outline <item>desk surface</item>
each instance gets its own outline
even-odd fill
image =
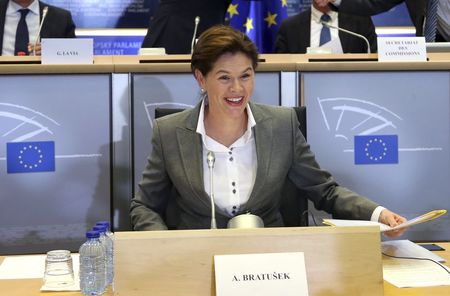
[[[42,279],[29,279],[25,280],[0,280],[0,295],[17,296],[21,296],[25,295],[30,296],[44,296],[82,296],[80,292],[46,292],[41,293],[39,290],[42,283]],[[398,288],[384,281],[384,296],[445,296],[450,295],[450,286],[443,286],[424,288]],[[436,252],[436,253],[447,260],[446,266],[450,266],[450,242],[444,243],[436,243],[447,250]],[[108,296],[113,295],[113,292],[108,292],[103,295]],[[0,255],[0,262],[3,262],[4,257]]]
[[[450,53],[427,53],[428,61],[424,62],[377,62],[378,54],[337,54],[333,55],[303,54],[260,54],[260,61],[257,72],[276,71],[310,71],[314,72],[329,71],[439,71],[446,71],[450,69]],[[10,57],[0,56],[0,74],[60,74],[91,73],[190,73],[190,55],[172,55],[140,56],[133,55],[129,56],[95,56],[93,65],[42,65],[40,57],[29,56],[25,57]]]

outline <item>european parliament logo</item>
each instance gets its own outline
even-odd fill
[[[38,142],[15,142],[7,143],[7,173],[20,173],[43,172],[55,171],[55,141],[40,141]]]
[[[370,135],[368,136],[354,136],[354,146],[355,164],[398,164],[398,135]]]

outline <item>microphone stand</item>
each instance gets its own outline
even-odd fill
[[[37,36],[33,46],[33,56],[37,55],[36,54],[36,48],[37,44],[40,40],[40,35],[44,21],[48,12],[48,6],[45,6],[43,9],[42,19],[40,24]]]
[[[371,53],[370,46],[368,39],[364,36],[360,34],[347,30],[342,28],[331,25],[323,21],[321,21],[321,24],[329,28],[332,28],[346,33],[352,35],[356,37],[358,37],[364,40],[367,46],[367,53],[369,54]]]
[[[200,22],[200,17],[198,16],[196,16],[194,21],[195,27],[194,25],[194,30],[191,43],[191,54],[193,53],[193,49],[195,44],[195,41],[197,33],[198,26]]]
[[[207,162],[210,173],[210,190],[211,210],[211,229],[217,229],[217,227],[215,215],[215,210],[214,193],[213,172],[215,157],[214,152],[210,151],[208,151],[207,156]]]

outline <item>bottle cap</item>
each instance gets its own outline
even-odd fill
[[[105,225],[108,229],[110,225],[109,221],[100,221],[95,224],[97,225]]]
[[[86,232],[86,237],[89,238],[98,238],[100,237],[100,233],[97,231],[90,231]]]
[[[106,227],[103,225],[95,225],[92,230],[95,231],[99,232],[100,233],[105,233],[106,231]]]

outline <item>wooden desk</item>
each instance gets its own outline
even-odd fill
[[[139,296],[143,295],[166,296],[180,295],[187,296],[208,296],[215,295],[214,255],[292,252],[304,252],[305,268],[308,281],[309,296],[344,296],[353,295],[378,296],[383,294],[383,280],[379,228],[371,227],[281,227],[279,228],[229,229],[211,229],[161,231],[115,232],[115,294],[121,296]],[[273,271],[261,269],[262,273]]]
[[[385,296],[446,296],[450,295],[450,286],[427,287],[421,288],[398,288],[385,281],[384,282],[384,292]],[[446,266],[450,266],[450,242],[443,243],[437,243],[438,245],[443,247],[446,251],[439,251],[435,253],[442,257],[446,259]],[[401,258],[397,260],[402,260]]]
[[[29,279],[27,280],[0,280],[0,295],[15,296],[83,296],[80,292],[39,292],[42,283],[42,279]],[[446,296],[450,295],[450,286],[443,286],[427,288],[398,288],[384,281],[384,296]],[[446,266],[450,266],[450,242],[444,243],[437,243],[446,249],[446,251],[435,252],[440,256],[447,260]],[[110,296],[115,295],[111,292],[106,292],[104,296]],[[5,257],[0,255],[0,262],[2,262]]]

